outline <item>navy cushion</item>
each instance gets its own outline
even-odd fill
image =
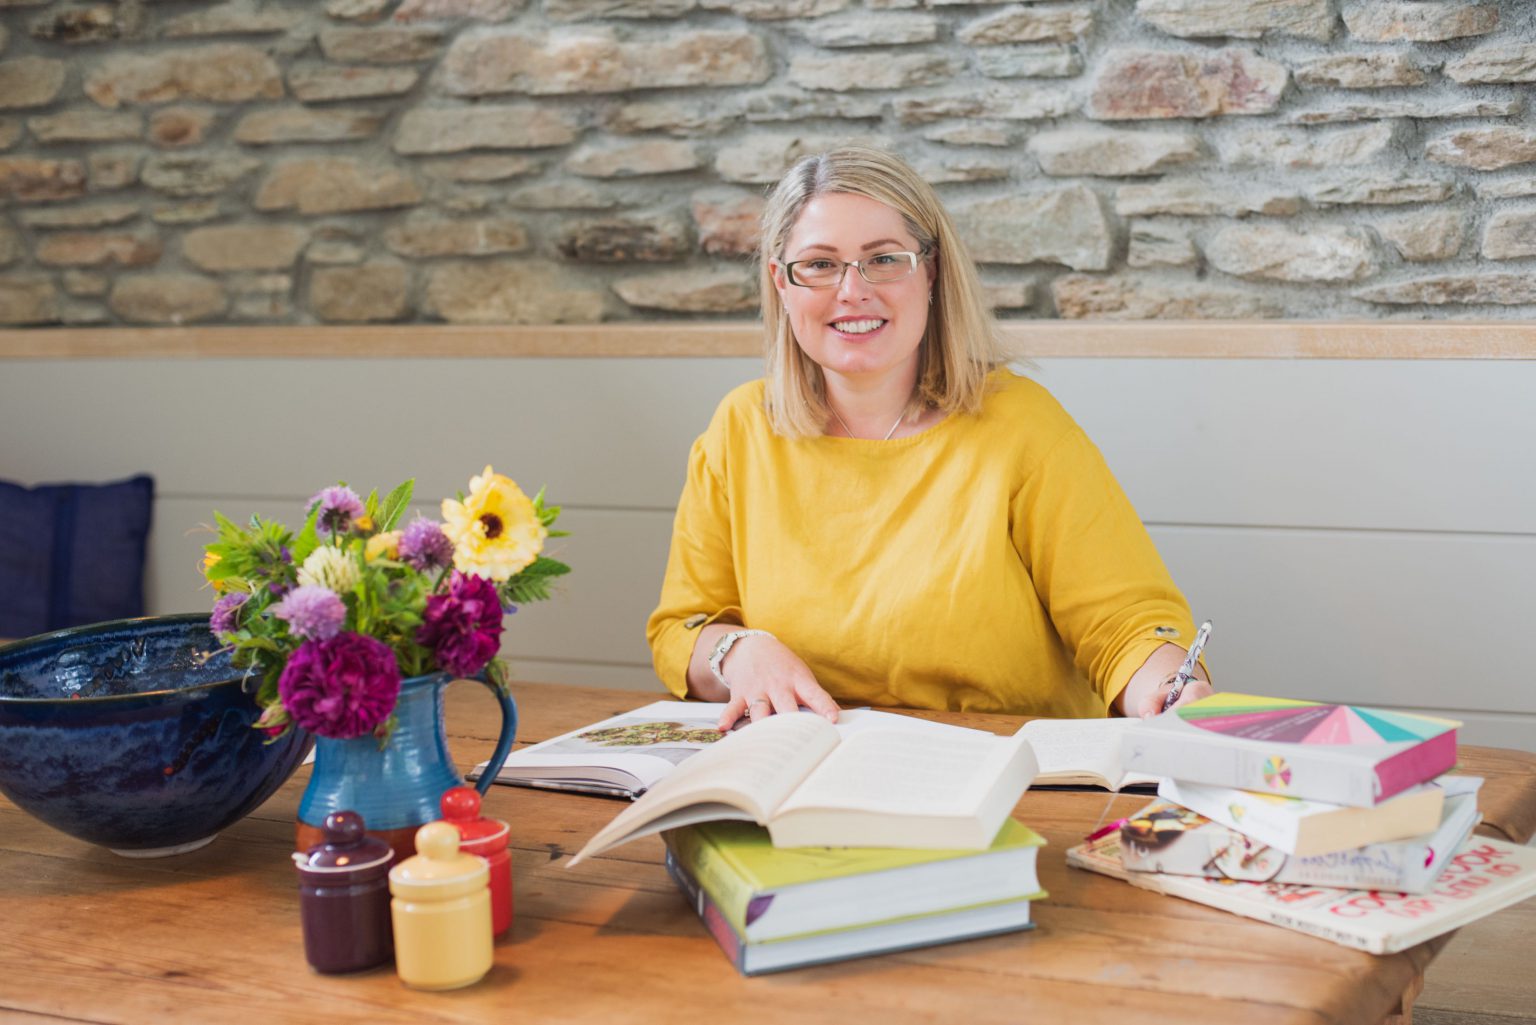
[[[152,477],[141,475],[122,481],[97,485],[73,483],[49,484],[29,488],[0,480],[0,638],[18,638],[72,626],[143,615],[144,607],[144,568],[154,489]]]

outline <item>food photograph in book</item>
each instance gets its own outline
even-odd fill
[[[639,754],[665,760],[676,765],[723,737],[716,727],[716,718],[687,719],[679,718],[660,720],[624,717],[562,739],[539,750],[541,755],[565,755],[591,757],[595,755]]]

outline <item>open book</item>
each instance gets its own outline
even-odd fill
[[[658,701],[528,747],[509,756],[496,776],[495,782],[635,799],[689,757],[723,739],[716,726],[726,704],[676,701]],[[488,765],[483,761],[469,773],[470,780],[477,780]]]
[[[871,846],[934,849],[980,849],[988,847],[1038,768],[1033,753],[1021,736],[1005,737],[861,709],[841,714],[838,727],[811,713],[777,715],[733,733],[685,761],[592,837],[567,866],[639,837],[698,822],[734,819],[766,825],[774,846]]]
[[[1122,763],[1122,739],[1139,720],[1132,718],[1107,718],[1103,719],[1035,719],[1025,724],[1020,731],[1034,749],[1040,769],[1032,785],[1038,787],[1099,787],[1116,791],[1133,788],[1155,791],[1161,777],[1126,770]]]

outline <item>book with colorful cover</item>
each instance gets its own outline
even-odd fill
[[[744,941],[753,943],[1008,900],[1044,897],[1036,872],[1036,852],[1045,839],[1010,817],[986,851],[891,848],[774,848],[766,829],[747,822],[707,822],[667,832],[665,839],[670,854],[696,879]]]
[[[1445,792],[1434,783],[1418,785],[1370,807],[1356,807],[1259,792],[1166,779],[1158,787],[1159,796],[1286,853],[1308,856],[1355,848],[1368,844],[1405,839],[1429,833],[1439,826]]]
[[[1032,928],[1029,898],[1015,899],[903,918],[765,942],[748,942],[705,890],[668,852],[665,867],[731,963],[744,975],[754,975],[1009,933]]]
[[[1441,777],[1446,794],[1440,825],[1429,835],[1305,857],[1287,854],[1176,804],[1158,800],[1128,818],[1120,830],[1122,862],[1127,870],[1242,880],[1419,893],[1431,888],[1450,856],[1466,840],[1480,819],[1476,803],[1477,777]]]
[[[1448,771],[1455,763],[1458,722],[1381,709],[1221,692],[1139,722],[1126,734],[1124,760],[1126,769],[1181,780],[1367,808]]]
[[[1192,901],[1376,954],[1393,954],[1536,895],[1536,849],[1478,836],[1471,837],[1449,860],[1431,888],[1417,895],[1393,891],[1240,881],[1127,870],[1122,860],[1120,834],[1115,832],[1067,850],[1068,864],[1119,879],[1147,890]]]

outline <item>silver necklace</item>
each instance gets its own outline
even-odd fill
[[[827,407],[849,438],[855,437],[841,417],[829,402]],[[889,440],[897,427],[902,423],[905,418],[905,411],[903,411],[896,421],[880,440]]]

